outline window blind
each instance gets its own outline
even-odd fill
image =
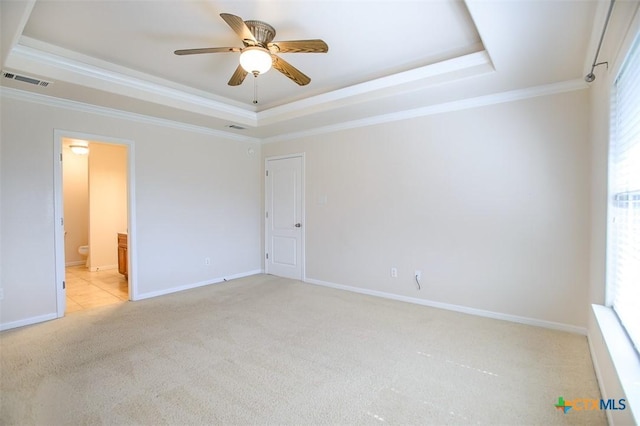
[[[640,38],[637,38],[614,84],[612,104],[612,130],[610,147],[609,198],[610,206],[608,269],[608,300],[638,351],[640,348],[640,46]]]

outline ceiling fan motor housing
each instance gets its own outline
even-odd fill
[[[269,43],[275,38],[276,32],[274,28],[270,25],[264,22],[256,20],[248,20],[244,21],[256,40],[259,46],[266,48],[268,43]],[[249,45],[253,44],[252,40],[247,43],[247,40],[244,39],[245,45]]]

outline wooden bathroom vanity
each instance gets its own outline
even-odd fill
[[[128,257],[128,235],[125,233],[118,233],[118,269],[119,273],[124,275],[128,281],[128,263],[127,265]]]

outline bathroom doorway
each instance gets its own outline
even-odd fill
[[[56,276],[57,317],[73,312],[135,299],[135,275],[133,241],[134,224],[132,187],[133,165],[133,144],[129,141],[117,140],[99,136],[66,132],[55,132],[56,170],[55,176],[56,210]]]

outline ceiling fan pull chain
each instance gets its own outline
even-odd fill
[[[257,104],[258,103],[257,96],[257,80],[258,74],[254,74],[254,95],[253,104]]]

